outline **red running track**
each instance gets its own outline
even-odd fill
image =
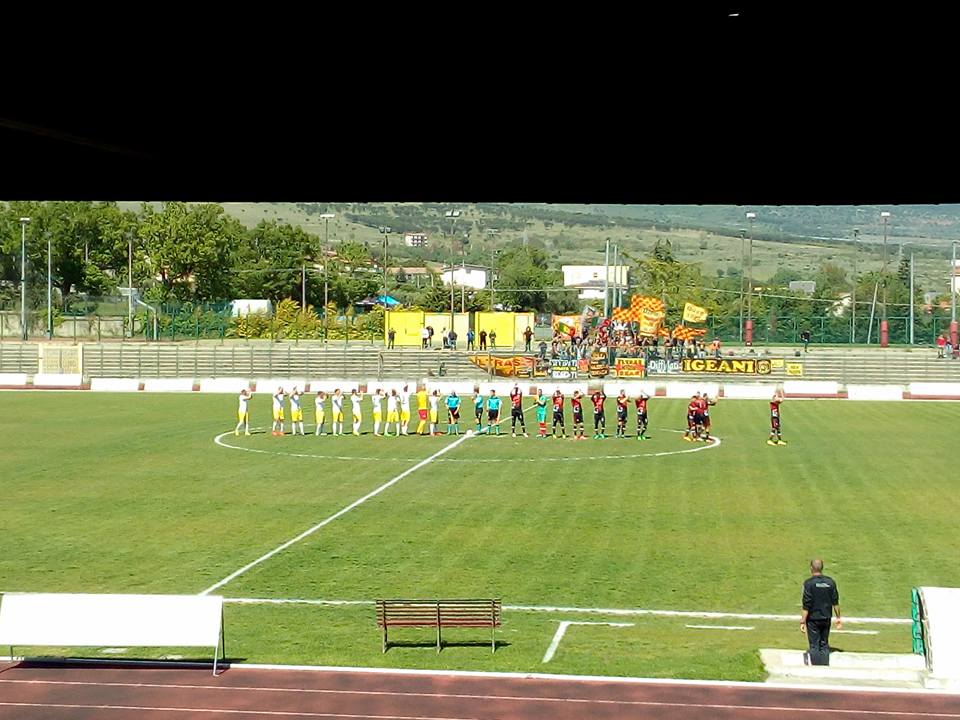
[[[358,720],[521,720],[624,719],[703,720],[794,718],[809,720],[840,718],[851,720],[960,718],[960,696],[927,692],[893,693],[698,684],[475,676],[268,669],[231,667],[214,679],[208,669],[20,664],[0,671],[0,720],[25,720],[262,720],[324,718]]]

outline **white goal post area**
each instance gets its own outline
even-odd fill
[[[224,657],[223,596],[174,595],[94,594],[3,593],[0,603],[0,646],[8,646],[13,659],[13,646],[118,647],[208,647],[214,649],[213,674],[217,674],[218,658]]]

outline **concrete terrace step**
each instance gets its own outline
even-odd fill
[[[836,652],[831,653],[829,666],[804,665],[803,651],[793,650],[761,649],[760,656],[768,675],[767,682],[820,685],[820,684],[859,685],[879,687],[924,688],[927,676],[925,661],[922,655],[906,654],[854,653]]]

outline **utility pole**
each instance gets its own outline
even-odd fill
[[[50,234],[48,230],[47,234],[47,253],[48,257],[47,280],[47,330],[48,340],[52,340],[53,335],[52,312],[52,242]]]
[[[133,314],[132,310],[133,306],[132,291],[133,293],[132,280],[132,255],[133,235],[132,231],[127,230],[128,246],[128,324],[130,337],[133,338]]]
[[[392,228],[385,226],[378,226],[378,230],[384,236],[383,253],[383,300],[384,308],[386,311],[387,305],[387,252],[389,235],[392,231]]]
[[[853,270],[853,281],[851,306],[852,310],[851,335],[851,344],[855,344],[856,338],[856,295],[858,275],[857,264],[858,260],[859,246],[858,238],[859,234],[859,229],[854,229],[854,247]]]
[[[329,326],[328,321],[328,268],[329,259],[328,254],[328,224],[329,220],[335,217],[335,213],[322,213],[319,217],[324,220],[325,229],[323,250],[322,250],[324,273],[324,325],[325,329],[324,338],[324,342],[327,343]]]
[[[914,307],[914,254],[911,249],[910,256],[910,319],[909,334],[910,344],[914,345],[914,320],[915,316]]]
[[[31,221],[31,217],[20,217],[19,221],[21,225],[21,320],[21,332],[23,341],[28,340],[27,318],[27,314],[26,310],[27,306],[26,298],[27,294],[26,287],[26,252],[25,231],[26,227]]]
[[[740,292],[739,315],[739,338],[741,342],[743,341],[744,331],[744,285],[746,272],[745,271],[745,246],[746,230],[740,229],[741,245],[741,271],[740,284],[741,288]]]
[[[604,284],[604,317],[605,319],[609,317],[609,272],[610,250],[610,241],[608,237],[605,242],[605,261]]]
[[[450,275],[450,329],[454,328],[455,312],[454,308],[455,296],[454,273],[454,258],[453,245],[455,225],[457,219],[461,214],[461,210],[450,210],[445,212],[445,217],[451,220],[450,239],[451,244]]]

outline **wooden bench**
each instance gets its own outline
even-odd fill
[[[385,654],[388,647],[388,627],[437,627],[437,653],[442,650],[442,628],[447,627],[491,627],[491,651],[496,651],[495,629],[501,626],[501,599],[450,599],[428,600],[396,600],[376,600],[377,624],[382,630],[382,650]]]

